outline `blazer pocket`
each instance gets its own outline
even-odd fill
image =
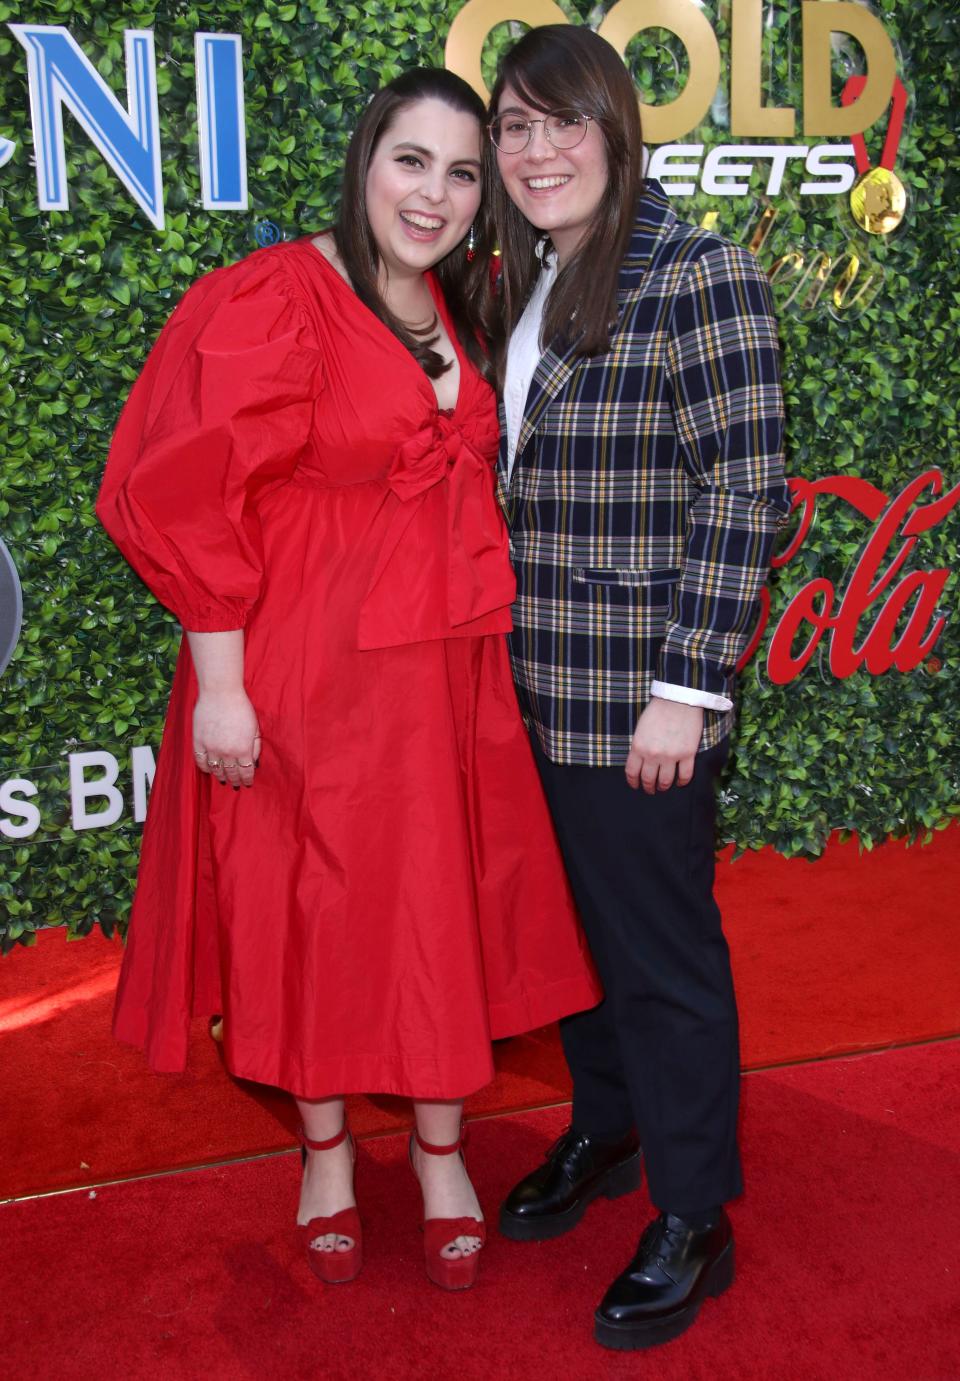
[[[615,586],[636,588],[669,587],[678,581],[681,573],[679,568],[668,568],[646,569],[613,567],[603,568],[576,567],[572,569],[572,581],[577,584],[605,587]]]

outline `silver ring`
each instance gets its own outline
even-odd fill
[[[223,765],[223,761],[218,759],[208,759],[208,764],[211,768],[220,769]]]
[[[236,765],[239,768],[249,768],[254,766],[254,763],[252,761],[248,763],[238,761]]]

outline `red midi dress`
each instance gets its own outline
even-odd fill
[[[199,281],[181,301],[145,365],[118,424],[98,504],[98,515],[131,564],[188,631],[245,630],[245,683],[264,737],[254,788],[235,792],[196,770],[191,750],[196,678],[186,640],[181,648],[150,803],[115,1017],[116,1035],[143,1048],[156,1070],[184,1068],[190,1016],[222,1012],[230,1071],[311,1098],[362,1091],[441,1099],[473,1092],[493,1075],[490,1042],[595,1004],[599,996],[515,698],[505,644],[514,585],[493,483],[497,433],[493,393],[461,352],[458,404],[445,414],[420,366],[307,239],[265,250]],[[455,341],[438,287],[430,288]]]

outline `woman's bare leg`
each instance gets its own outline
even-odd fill
[[[326,1151],[307,1151],[297,1221],[302,1226],[317,1217],[327,1217],[356,1204],[353,1183],[353,1148],[348,1137],[341,1145]],[[343,1097],[315,1101],[296,1099],[306,1138],[315,1141],[325,1141],[337,1135],[342,1128],[345,1116]],[[353,1238],[327,1233],[317,1248],[327,1251],[347,1251],[353,1244]]]
[[[460,1156],[454,1154],[437,1156],[422,1152],[414,1140],[413,1164],[423,1191],[425,1218],[483,1217],[477,1197]],[[414,1109],[417,1128],[424,1141],[436,1145],[451,1145],[459,1139],[463,1102],[436,1102],[414,1101]],[[442,1253],[452,1259],[468,1255],[481,1247],[480,1237],[459,1235]]]

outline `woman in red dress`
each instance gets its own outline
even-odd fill
[[[327,1281],[353,1278],[363,1255],[343,1094],[393,1093],[414,1098],[417,1129],[410,1154],[424,1194],[428,1274],[451,1288],[472,1284],[485,1229],[461,1155],[432,1153],[459,1150],[462,1098],[492,1078],[491,1042],[594,1004],[598,997],[513,691],[504,638],[515,588],[493,482],[498,428],[480,337],[490,243],[479,224],[482,105],[468,86],[447,72],[422,69],[393,81],[368,106],[348,151],[341,211],[335,232],[280,245],[204,277],[182,299],[125,406],[110,454],[97,512],[122,552],[186,630],[157,767],[116,1011],[116,1035],[143,1047],[157,1070],[183,1069],[190,1015],[224,1013],[224,1056],[234,1075],[284,1087],[296,1097],[304,1125],[305,1167],[299,1215],[312,1267]]]

